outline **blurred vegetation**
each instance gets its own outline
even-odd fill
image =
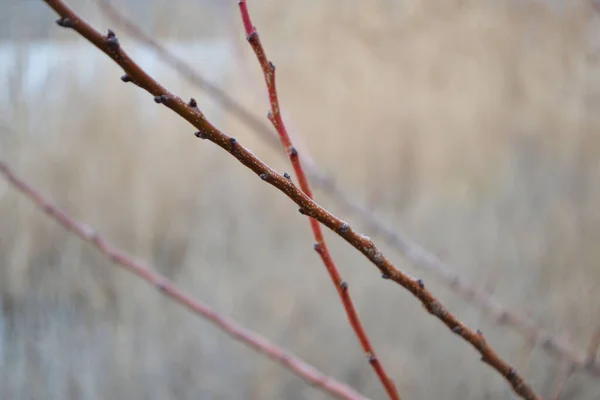
[[[600,16],[588,1],[483,0],[323,1],[284,2],[267,0],[250,2],[254,21],[277,68],[284,115],[300,150],[306,151],[352,195],[455,267],[457,273],[557,334],[567,336],[583,351],[600,320],[600,211],[600,124]],[[212,144],[194,139],[193,130],[146,94],[118,80],[121,72],[111,61],[72,32],[55,28],[55,17],[40,1],[0,1],[0,78],[0,156],[62,208],[94,226],[114,243],[152,264],[191,293],[375,399],[384,396],[350,329],[328,278],[312,248],[309,228],[296,206]],[[0,181],[0,397],[8,399],[304,399],[324,396],[282,369],[162,298],[152,289],[109,264],[91,248],[62,230]],[[514,399],[505,381],[479,361],[477,353],[422,310],[418,302],[399,288],[383,281],[367,260],[330,233],[331,248],[377,351],[405,399]],[[263,119],[268,107],[259,68],[244,39],[235,1],[120,1],[123,11]],[[424,279],[428,287],[468,326],[482,329],[492,345],[546,397],[552,390],[561,363],[447,290],[382,246],[398,267]],[[291,168],[246,128],[130,38],[122,37],[121,43],[159,80],[183,98],[194,96],[211,120],[281,172]],[[568,381],[562,399],[598,399],[600,382],[580,373]],[[92,0],[69,2],[99,29],[118,28],[104,19]],[[337,213],[336,203],[316,192],[318,202]],[[339,213],[344,219],[357,224],[353,216]]]

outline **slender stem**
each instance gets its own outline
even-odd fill
[[[247,39],[257,58],[263,72],[269,98],[270,108],[268,116],[278,134],[285,152],[288,156],[302,192],[312,199],[313,196],[297,150],[293,145],[282,117],[276,84],[275,65],[269,61],[259,36],[251,20],[246,1],[240,0],[238,4]],[[400,400],[400,396],[393,382],[389,377],[373,348],[357,313],[349,292],[348,284],[343,280],[335,263],[329,251],[320,225],[315,219],[308,217],[315,242],[314,247],[321,259],[338,293],[350,324],[358,339],[363,351],[390,399],[395,400]]]
[[[446,264],[433,254],[415,243],[402,232],[381,220],[365,205],[347,195],[336,183],[334,178],[322,172],[305,152],[299,154],[305,171],[313,185],[339,203],[344,210],[358,216],[367,227],[390,246],[399,251],[416,268],[432,273],[434,278],[467,301],[487,311],[486,316],[499,324],[512,328],[551,355],[569,361],[575,370],[584,370],[596,378],[600,378],[600,363],[586,363],[586,356],[564,337],[558,337],[536,325],[532,318],[508,309],[492,296],[464,280],[452,271],[456,269]],[[222,88],[210,82],[181,58],[160,44],[133,22],[122,15],[106,0],[96,0],[101,10],[113,21],[118,24],[137,40],[153,49],[162,60],[173,68],[191,83],[207,93],[225,109],[230,112],[273,148],[279,150],[280,142],[267,125],[256,117]],[[284,153],[277,152],[285,157]]]
[[[504,377],[519,396],[527,400],[541,399],[515,369],[500,357],[487,342],[481,333],[471,330],[446,309],[426,288],[422,280],[413,278],[401,271],[388,260],[370,238],[358,232],[342,220],[326,210],[311,199],[288,179],[275,171],[237,141],[219,130],[209,122],[195,105],[195,101],[187,103],[162,86],[135,63],[121,47],[115,33],[109,30],[107,35],[102,35],[82,19],[61,0],[44,0],[61,17],[57,22],[60,26],[73,29],[106,54],[125,70],[126,75],[122,77],[122,81],[134,83],[154,96],[154,101],[167,107],[178,114],[197,129],[196,136],[211,141],[229,153],[241,163],[254,172],[264,181],[278,189],[298,205],[302,213],[315,219],[335,232],[361,253],[377,267],[384,277],[402,286],[420,300],[427,311],[439,319],[453,332],[471,344],[481,355],[481,359]]]
[[[352,400],[365,400],[366,398],[347,386],[322,373],[296,356],[279,347],[264,337],[257,334],[240,325],[233,320],[215,311],[205,304],[184,293],[165,277],[155,272],[145,264],[130,257],[101,236],[93,229],[87,225],[72,218],[56,207],[34,188],[15,175],[12,171],[4,162],[0,161],[0,173],[5,179],[9,183],[23,194],[45,213],[65,228],[91,244],[104,255],[117,265],[132,273],[153,286],[161,293],[197,315],[207,320],[230,336],[272,359],[315,387],[337,398]]]

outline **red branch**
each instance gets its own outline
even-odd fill
[[[281,143],[292,165],[300,188],[309,198],[313,198],[299,155],[289,136],[281,114],[276,84],[275,65],[269,61],[256,29],[252,23],[245,0],[240,0],[238,3],[247,38],[257,58],[263,72],[268,93],[270,108],[268,117],[278,133]],[[389,377],[375,353],[364,328],[356,311],[349,292],[348,285],[342,278],[327,247],[320,224],[314,218],[308,217],[315,241],[314,248],[319,255],[338,293],[350,324],[355,333],[366,356],[390,399],[395,400],[401,400],[397,389]]]
[[[600,364],[596,361],[589,362],[587,357],[565,338],[557,337],[538,326],[531,318],[508,309],[487,293],[466,282],[453,272],[453,268],[414,242],[400,231],[376,217],[368,207],[344,193],[331,176],[325,174],[303,154],[299,154],[303,164],[303,168],[314,185],[329,195],[341,205],[343,209],[358,216],[367,227],[389,245],[403,254],[414,267],[432,273],[437,281],[444,285],[467,301],[487,311],[487,316],[499,324],[509,326],[550,354],[571,363],[575,371],[584,370],[596,378],[600,378]],[[267,125],[257,118],[219,86],[212,84],[181,58],[161,45],[131,21],[122,15],[106,0],[96,0],[103,12],[139,41],[153,49],[162,60],[173,68],[191,83],[207,93],[225,109],[229,111],[274,149],[279,149],[280,143]]]
[[[387,259],[370,238],[360,233],[316,203],[284,176],[278,173],[262,161],[235,139],[220,131],[207,120],[197,106],[195,101],[186,102],[163,87],[134,62],[121,47],[115,33],[109,30],[107,35],[102,35],[82,19],[61,0],[44,0],[61,17],[57,22],[60,26],[73,29],[102,51],[123,68],[126,74],[122,77],[123,81],[133,83],[152,94],[155,102],[168,107],[198,129],[195,136],[211,141],[229,153],[241,163],[259,176],[262,180],[278,189],[298,205],[302,213],[315,219],[335,232],[372,262],[379,270],[383,277],[399,284],[419,299],[427,311],[441,321],[453,332],[471,344],[481,355],[481,359],[504,377],[519,396],[529,400],[539,400],[540,398],[513,367],[500,358],[484,338],[481,332],[475,332],[462,323],[441,304],[426,288],[422,280],[414,279],[398,269]]]
[[[152,285],[161,293],[197,315],[207,320],[230,336],[272,359],[318,389],[324,391],[337,398],[352,400],[366,400],[366,398],[347,386],[322,373],[299,358],[274,344],[266,338],[255,333],[240,325],[232,319],[218,313],[205,304],[184,293],[165,277],[155,272],[143,263],[130,257],[103,238],[94,229],[83,223],[75,220],[57,208],[32,187],[16,176],[4,162],[0,161],[0,172],[6,181],[21,192],[39,208],[58,223],[92,245],[115,264],[120,266]]]

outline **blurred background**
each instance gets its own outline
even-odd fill
[[[284,117],[298,146],[355,199],[450,264],[457,274],[557,335],[568,339],[583,353],[600,323],[600,69],[600,13],[588,0],[306,0],[299,2],[252,0],[249,8],[271,59],[275,62]],[[144,259],[193,295],[374,399],[386,398],[356,341],[328,277],[312,247],[310,228],[293,203],[210,142],[194,140],[194,129],[133,85],[120,82],[121,69],[72,31],[57,28],[54,13],[40,0],[0,0],[0,157],[65,211],[97,228],[106,238],[136,257]],[[324,395],[285,370],[160,296],[154,289],[113,266],[88,245],[56,225],[4,182],[0,181],[0,395],[1,399],[324,399]],[[384,281],[367,259],[328,231],[329,244],[377,352],[404,399],[515,399],[503,377],[479,361],[479,354],[424,311],[417,300],[394,284]],[[119,10],[264,121],[268,107],[262,75],[243,34],[236,0],[113,0]],[[582,371],[571,376],[559,398],[554,395],[564,364],[436,282],[434,276],[411,266],[399,253],[371,235],[398,267],[419,278],[468,326],[481,329],[500,355],[516,367],[545,399],[599,399],[600,380]],[[95,0],[72,0],[68,3],[101,31],[112,28],[135,60],[167,87],[184,98],[195,97],[209,119],[279,171],[292,171],[285,160],[243,123],[103,15]],[[370,235],[369,228],[320,190],[316,201]]]

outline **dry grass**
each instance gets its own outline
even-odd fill
[[[541,1],[461,1],[351,2],[314,0],[297,3],[257,1],[253,14],[267,48],[277,65],[281,98],[292,133],[352,193],[370,204],[371,208],[458,267],[462,275],[489,288],[508,305],[531,314],[543,325],[568,336],[584,350],[600,317],[598,256],[600,179],[598,19],[583,1],[546,5]],[[19,44],[16,64],[0,69],[0,80],[11,96],[0,96],[0,155],[65,209],[93,225],[132,254],[147,259],[190,292],[376,399],[383,395],[351,332],[327,277],[311,247],[310,231],[294,206],[215,147],[193,139],[192,130],[133,87],[122,84],[112,63],[81,40],[72,40],[58,51],[42,51],[38,41]],[[302,382],[164,300],[122,272],[112,270],[99,255],[55,226],[8,187],[0,183],[0,397],[20,399],[189,398],[322,398]],[[407,294],[381,280],[366,261],[331,234],[331,250],[353,292],[358,310],[384,363],[405,397],[412,399],[513,399],[503,379],[480,364],[473,349],[451,336]],[[259,70],[242,36],[234,2],[219,7],[220,26],[202,33],[225,43],[208,51],[198,42],[180,48],[199,70],[220,81],[261,116],[268,110]],[[516,365],[543,395],[549,393],[560,366],[540,349],[529,350],[517,334],[495,326],[484,314],[423,277],[427,283],[468,325],[481,328],[504,357]],[[280,170],[290,169],[253,135],[138,48],[135,52],[143,65],[183,97],[195,96],[211,118]],[[581,374],[568,381],[564,399],[596,399],[600,394],[600,384]],[[176,18],[144,26],[172,38],[178,34]],[[28,67],[48,71],[35,91],[29,89]],[[39,25],[51,25],[50,13],[40,12]],[[335,211],[335,205],[317,192],[317,200]],[[394,260],[412,274],[419,274],[397,256]],[[50,30],[52,37],[73,37],[69,32]],[[200,8],[203,15],[216,9],[209,3]],[[184,10],[188,3],[181,0],[174,9]],[[400,318],[415,321],[410,327],[400,323]],[[184,15],[200,15],[195,6]],[[166,12],[157,6],[152,15]]]

